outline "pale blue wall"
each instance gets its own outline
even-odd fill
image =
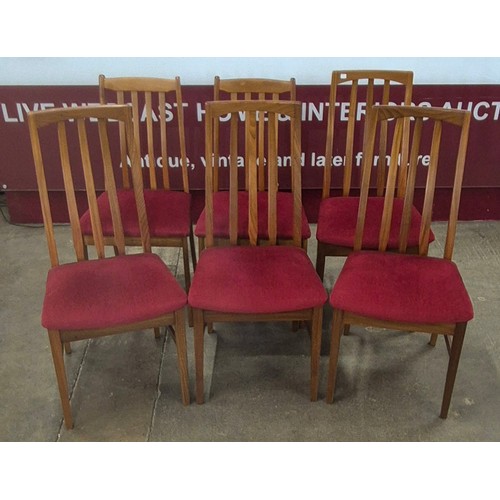
[[[171,77],[179,75],[184,85],[212,84],[215,74],[225,78],[240,77],[262,77],[284,79],[295,77],[298,84],[328,84],[332,69],[390,69],[413,70],[415,84],[500,84],[500,58],[458,57],[435,58],[429,57],[384,57],[218,57],[153,57],[149,58],[105,57],[0,57],[0,85],[92,85],[96,84],[98,74],[103,73],[109,76],[140,76]]]

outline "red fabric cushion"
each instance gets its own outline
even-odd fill
[[[277,234],[280,239],[293,239],[293,222],[292,218],[293,204],[293,198],[291,193],[283,192],[278,192],[277,201]],[[229,238],[229,191],[214,192],[214,237],[219,238]],[[249,197],[248,192],[240,191],[238,195],[238,237],[244,239],[248,239],[248,215]],[[259,226],[258,237],[264,239],[268,239],[268,212],[267,208],[268,204],[268,194],[265,192],[258,192],[258,222]],[[204,237],[206,234],[205,215],[205,210],[203,210],[196,224],[195,233],[196,237]],[[302,239],[308,239],[311,235],[309,224],[304,209],[302,209]]]
[[[329,301],[333,307],[356,314],[377,319],[398,322],[421,323],[425,324],[467,322],[473,318],[473,308],[468,294],[456,265],[446,259],[370,251],[353,252],[346,260],[345,264],[334,285]]]
[[[354,243],[359,203],[359,197],[331,197],[322,201],[320,205],[317,227],[317,240],[324,243],[352,248]],[[382,217],[384,201],[384,197],[369,197],[363,237],[363,249],[378,249],[379,234]],[[402,216],[403,200],[395,198],[393,208],[393,214],[389,239],[388,249],[398,249],[399,232]],[[414,206],[412,209],[408,246],[418,246],[421,216]],[[434,236],[431,231],[430,241],[434,241]]]
[[[48,273],[45,295],[42,312],[42,325],[47,329],[70,330],[103,328],[134,323],[154,318],[182,308],[187,302],[186,294],[170,272],[164,262],[156,254],[135,254],[61,265],[51,269]]]
[[[191,196],[187,193],[175,191],[155,190],[145,190],[144,195],[151,237],[183,237],[189,235],[191,222],[190,217]],[[135,198],[132,190],[119,190],[118,197],[125,237],[140,237],[140,233]],[[113,236],[113,232],[110,207],[106,191],[98,199],[98,204],[104,236]],[[90,212],[86,211],[80,220],[83,235],[92,235],[90,216]]]
[[[327,299],[327,294],[305,251],[297,247],[285,246],[234,247],[216,247],[205,249],[201,254],[188,296],[189,305],[196,308],[221,312],[262,314],[295,311],[323,305]]]

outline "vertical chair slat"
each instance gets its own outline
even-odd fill
[[[141,239],[142,247],[144,252],[151,252],[151,240],[144,196],[144,188],[141,163],[140,158],[140,151],[131,126],[128,127],[127,143],[131,159],[131,171],[133,183],[134,195],[136,203]],[[131,117],[129,114],[129,124]]]
[[[168,144],[166,128],[166,100],[164,92],[159,92],[159,103],[160,111],[159,109],[160,123],[161,146],[162,170],[162,176],[163,188],[167,190],[170,189],[170,181],[168,161]]]
[[[214,168],[213,177],[213,191],[216,192],[219,190],[219,170],[218,172],[220,149],[219,141],[220,135],[220,121],[219,116],[211,126],[213,126],[213,138],[211,135],[211,139],[213,139],[213,148],[214,160],[212,164],[212,168]],[[220,99],[220,77],[216,76],[214,79],[214,100],[217,101]],[[206,159],[207,163],[206,167],[208,168],[208,158]]]
[[[350,112],[349,113],[347,128],[346,153],[345,154],[346,159],[344,169],[343,196],[349,196],[351,185],[353,154],[354,132],[356,121],[356,116],[357,94],[358,82],[354,81],[351,88],[349,108]]]
[[[248,126],[249,148],[248,154],[249,162],[248,166],[249,174],[249,204],[248,233],[251,246],[252,245],[256,245],[258,240],[258,206],[257,199],[258,183],[257,160],[257,133],[256,112],[252,111],[247,113]]]
[[[215,179],[215,172],[217,168],[214,164],[216,160],[216,156],[215,151],[218,150],[218,141],[214,140],[219,136],[218,116],[213,117],[207,105],[205,124],[205,160],[206,164],[205,171],[205,214],[206,236],[206,244],[208,247],[213,246],[214,242],[213,227],[213,194],[215,189],[214,185]]]
[[[292,168],[291,176],[292,180],[292,190],[294,199],[293,208],[293,241],[295,246],[301,246],[302,236],[302,200],[301,195],[302,191],[301,174],[301,126],[300,105],[295,106],[290,126],[291,128],[291,146]]]
[[[149,166],[148,171],[149,169],[150,188],[154,190],[157,189],[156,169],[156,165],[154,149],[153,129],[152,108],[152,96],[151,92],[146,92],[145,95],[146,119],[147,147]]]
[[[377,179],[376,183],[377,189],[377,196],[384,196],[384,188],[386,180],[387,165],[386,161],[387,143],[387,122],[383,121],[380,126],[378,159],[377,170]],[[389,103],[390,87],[390,81],[385,78],[383,86],[382,105],[385,105]]]
[[[58,122],[58,139],[63,179],[65,188],[68,211],[71,226],[73,242],[77,260],[81,261],[85,260],[85,256],[83,240],[77,206],[69,153],[68,145],[65,122]]]
[[[422,221],[419,242],[419,255],[427,255],[428,251],[431,224],[432,220],[432,210],[438,164],[438,159],[441,139],[442,127],[442,122],[436,121],[434,125],[430,155],[430,163],[428,169],[424,202],[422,212]]]
[[[84,119],[78,119],[77,122],[78,133],[80,144],[81,156],[85,182],[87,197],[90,213],[92,232],[95,246],[99,258],[104,258],[105,256],[103,231],[98,207],[94,181],[92,171],[88,141]]]
[[[238,117],[237,113],[232,113],[230,121],[230,197],[229,201],[230,205],[229,210],[229,224],[230,244],[237,244],[238,234],[238,190],[239,186],[238,181],[238,168],[237,164],[238,148]],[[247,121],[244,125],[247,126]]]
[[[334,123],[336,113],[335,112],[335,106],[330,105],[328,109],[326,142],[325,155],[325,169],[323,178],[322,199],[327,199],[330,195],[332,172],[332,162],[333,152],[334,132],[335,128]],[[338,73],[334,72],[332,74],[332,79],[330,89],[330,95],[329,102],[332,103],[336,102]]]
[[[51,265],[53,268],[59,264],[58,253],[54,233],[52,216],[51,212],[46,179],[40,142],[38,133],[33,116],[28,116],[29,129],[35,166],[35,171],[39,188],[39,194],[44,225]]]
[[[401,147],[403,131],[403,124],[399,120],[396,124],[391,151],[391,156],[385,189],[384,205],[379,240],[379,250],[384,251],[386,250],[389,240],[390,231],[392,216],[398,169],[398,153]],[[388,124],[385,120],[384,124]]]
[[[274,113],[269,113],[268,118],[268,153],[267,157],[268,165],[268,237],[271,245],[275,245],[277,241],[277,199],[278,183],[277,160],[278,151],[277,146],[277,115]]]
[[[114,244],[120,255],[125,254],[125,241],[123,228],[117,194],[116,184],[114,176],[113,167],[108,136],[106,120],[100,119],[98,121],[99,135],[104,168],[105,186],[107,192],[110,205],[114,239]]]
[[[122,177],[123,187],[127,189],[130,188],[130,180],[128,167],[127,148],[126,141],[125,126],[123,122],[119,122],[120,146],[120,151],[122,170]],[[117,104],[124,104],[125,101],[123,92],[117,92]],[[101,102],[102,105],[106,102]]]
[[[365,130],[363,142],[362,175],[360,189],[360,197],[353,250],[356,251],[360,250],[362,246],[362,239],[364,230],[366,215],[368,196],[370,185],[371,171],[373,163],[375,138],[376,134],[376,126],[378,115],[378,111],[375,107],[368,111],[365,126]]]
[[[399,171],[397,196],[401,198],[405,197],[407,177],[408,173],[407,168],[409,151],[410,129],[410,118],[405,118],[404,122],[403,141],[401,155],[400,173]],[[412,83],[410,80],[406,86],[404,100],[404,105],[411,105],[412,95]]]
[[[416,118],[414,128],[410,156],[410,163],[407,175],[407,182],[405,187],[405,191],[403,211],[399,240],[399,253],[405,253],[407,249],[410,226],[411,226],[411,215],[414,198],[414,193],[416,178],[418,163],[418,158],[420,147],[423,123],[423,118]],[[409,140],[409,119],[405,118],[403,129],[403,142],[405,139]]]
[[[463,116],[462,127],[456,163],[456,168],[450,210],[450,214],[448,227],[445,244],[444,254],[444,258],[450,260],[452,259],[458,214],[463,176],[465,163],[470,123],[470,114]]]
[[[189,182],[188,171],[187,156],[186,145],[183,104],[182,99],[180,77],[175,77],[176,85],[176,96],[177,110],[179,133],[180,147],[180,151],[182,166],[183,188],[184,192],[188,193],[190,189]]]

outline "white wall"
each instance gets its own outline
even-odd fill
[[[296,78],[298,84],[328,84],[332,69],[390,69],[413,70],[415,84],[500,84],[500,58],[456,57],[407,57],[223,57],[82,57],[0,57],[0,85],[95,85],[100,72],[110,76],[142,76],[171,77],[179,75],[184,85],[212,84],[215,74],[226,78],[239,77]]]

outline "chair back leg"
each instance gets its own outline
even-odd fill
[[[442,404],[440,417],[446,420],[450,404],[460,357],[466,330],[467,323],[461,323],[457,324],[454,332],[449,361]]]

